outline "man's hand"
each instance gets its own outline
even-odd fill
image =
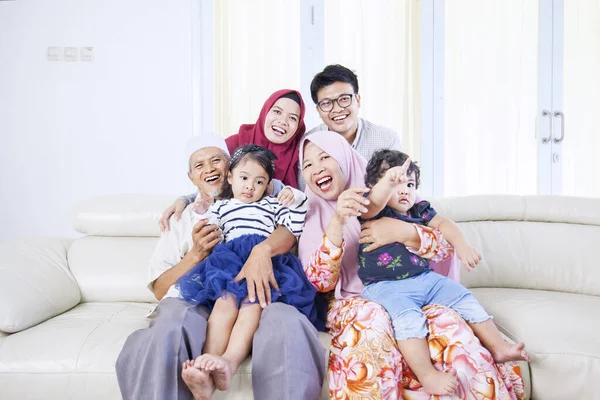
[[[169,230],[169,219],[171,215],[175,214],[175,220],[179,220],[186,206],[186,202],[182,200],[176,200],[173,204],[164,211],[159,221],[159,225],[162,232]]]
[[[240,272],[235,278],[236,283],[246,278],[249,302],[254,302],[257,296],[262,309],[271,303],[271,286],[279,292],[279,288],[274,276],[270,249],[263,243],[255,246]]]
[[[185,255],[188,256],[197,258],[199,262],[205,259],[211,253],[213,249],[222,239],[222,233],[218,226],[213,224],[208,224],[208,220],[204,219],[197,222],[194,226],[192,232],[192,239],[193,245],[191,250]]]
[[[461,262],[466,268],[469,272],[481,261],[482,257],[477,249],[473,247],[469,244],[467,244],[460,246],[455,246],[455,250],[457,255]]]

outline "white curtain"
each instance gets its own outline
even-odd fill
[[[214,0],[215,54],[215,66],[215,129],[224,137],[237,133],[240,125],[244,123],[255,123],[264,102],[272,92],[285,88],[300,90],[300,0]]]
[[[600,197],[600,158],[598,154],[600,147],[600,120],[599,116],[600,104],[600,0],[564,0],[564,60],[563,111],[565,115],[565,137],[563,143],[563,194]],[[555,126],[559,123],[556,119]]]
[[[539,3],[533,0],[453,0],[445,3],[445,91],[444,110],[445,114],[444,153],[444,192],[445,196],[493,193],[514,194],[531,194],[537,192],[537,143],[535,138],[538,89],[538,39]]]
[[[403,150],[418,161],[420,153],[420,139],[419,30],[418,0],[324,0],[325,26],[325,64],[341,64],[355,71],[358,76],[361,101],[360,116],[373,122],[394,129],[401,137]]]

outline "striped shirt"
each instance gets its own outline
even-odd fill
[[[401,144],[399,135],[394,131],[388,128],[378,125],[359,117],[358,122],[358,127],[356,136],[352,146],[359,154],[369,161],[373,155],[378,150],[383,149],[400,150]],[[316,132],[329,130],[325,124],[321,124],[305,133],[304,138]],[[302,176],[301,159],[298,174],[298,186],[300,190],[304,190],[305,186],[305,182]]]
[[[305,220],[307,208],[307,199],[305,194],[288,186],[294,193],[295,199],[293,204],[288,207],[279,204],[274,196],[266,197],[256,202],[248,204],[236,199],[218,200],[208,209],[207,214],[210,222],[219,226],[223,233],[224,241],[227,242],[246,234],[256,234],[268,237],[280,224],[284,226],[297,238],[302,232]]]

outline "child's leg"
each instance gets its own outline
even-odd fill
[[[504,340],[492,319],[488,319],[487,321],[476,323],[469,322],[469,325],[485,347],[489,350],[495,362],[500,363],[508,361],[530,361],[530,358],[523,342],[512,344]]]
[[[425,392],[434,395],[450,395],[454,393],[458,387],[457,372],[453,368],[445,372],[435,369],[431,361],[427,340],[424,338],[410,338],[412,339],[402,340],[397,339],[397,343],[400,351],[407,363],[422,385]]]
[[[188,360],[183,363],[182,368],[182,378],[192,393],[195,400],[210,400],[214,391],[214,384],[209,372],[194,367],[194,361]]]
[[[429,293],[427,304],[438,304],[446,306],[458,312],[461,316],[469,325],[485,347],[490,351],[495,362],[517,361],[520,360],[529,361],[530,359],[523,343],[512,344],[505,341],[491,318],[473,296],[470,291],[460,284],[445,277],[436,274],[430,273],[435,281]]]
[[[206,341],[203,349],[203,353],[222,355],[225,351],[229,342],[231,333],[235,322],[238,316],[239,310],[234,296],[229,295],[225,298],[218,298],[208,320]]]
[[[240,363],[246,358],[250,351],[254,334],[258,327],[262,310],[260,304],[244,304],[240,310],[236,321],[231,332],[231,336],[226,350],[221,357],[215,355],[205,354],[200,357],[200,368],[210,371],[217,389],[222,390],[227,390],[230,384],[231,378],[236,371]]]
[[[451,369],[445,372],[437,370],[432,364],[426,339],[428,332],[425,315],[421,310],[423,299],[423,291],[422,284],[425,277],[419,276],[403,280],[379,282],[375,284],[368,285],[363,292],[363,297],[381,304],[388,312],[392,321],[396,340],[400,351],[409,366],[423,386],[424,391],[430,394],[441,395],[450,395],[456,391],[458,384],[455,370]]]

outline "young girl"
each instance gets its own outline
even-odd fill
[[[457,388],[456,370],[452,369],[443,373],[433,368],[425,338],[428,332],[425,315],[420,309],[426,305],[437,304],[452,308],[466,320],[496,362],[530,360],[523,343],[513,344],[504,341],[491,318],[465,287],[430,270],[428,261],[415,255],[399,242],[368,252],[363,251],[368,245],[362,244],[359,249],[359,275],[364,285],[363,297],[381,304],[390,315],[399,349],[427,393],[438,395],[451,395]],[[438,229],[449,243],[453,245],[459,258],[468,270],[477,265],[481,258],[479,252],[470,245],[456,224],[452,221],[437,214],[427,201],[421,201],[415,204],[420,175],[419,167],[405,154],[394,150],[380,150],[374,154],[367,166],[365,182],[370,189],[368,211],[362,215],[361,219],[375,219],[389,217]]]
[[[185,381],[187,368],[200,368],[210,372],[216,388],[220,390],[227,390],[232,376],[250,351],[253,336],[257,329],[262,308],[258,303],[250,303],[247,299],[248,292],[245,282],[234,281],[254,246],[261,242],[280,225],[285,225],[296,237],[302,233],[306,212],[306,197],[303,193],[289,187],[283,189],[277,199],[273,197],[265,197],[266,188],[273,177],[275,155],[267,149],[256,145],[246,145],[236,150],[230,160],[226,182],[221,199],[211,205],[206,214],[210,222],[218,225],[223,232],[224,242],[216,246],[211,255],[178,280],[181,297],[194,304],[202,304],[212,310],[208,320],[207,337],[202,356],[185,364],[183,376]],[[298,258],[288,253],[272,258],[274,275],[280,290],[272,289],[272,299],[294,306],[319,328],[323,329],[324,322],[318,320],[315,299],[316,289],[308,282]]]
[[[227,138],[226,143],[230,153],[240,146],[250,144],[256,144],[271,150],[276,156],[274,174],[274,178],[269,187],[268,193],[276,196],[285,184],[297,189],[297,182],[299,147],[300,142],[306,130],[304,122],[305,107],[302,97],[298,91],[287,89],[283,89],[275,92],[266,100],[255,124],[244,124],[240,126],[238,133]],[[181,197],[164,212],[159,222],[162,231],[168,229],[168,219],[174,213],[178,220],[186,206],[193,202],[197,198],[196,193]]]

